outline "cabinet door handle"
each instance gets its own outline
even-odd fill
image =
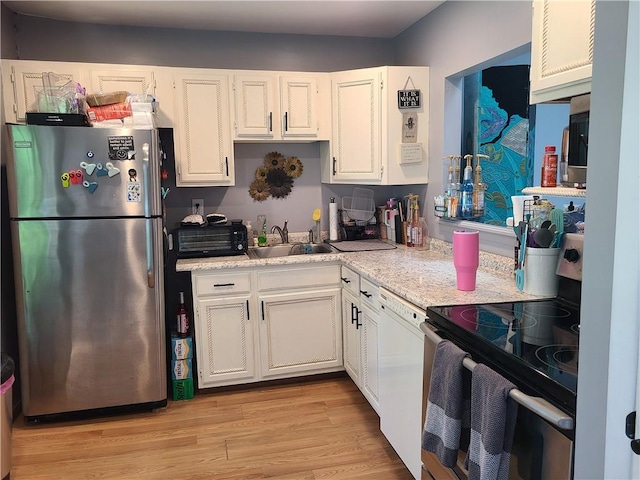
[[[246,300],[247,317],[247,321],[250,321],[250,317],[249,304],[249,300]]]
[[[351,323],[353,324],[356,319],[354,314],[354,310],[357,310],[356,306],[352,303],[351,304]]]
[[[358,328],[363,325],[359,321],[359,316],[362,311],[357,309],[357,306],[356,308],[356,316],[355,321],[356,325],[356,329],[360,329]]]
[[[228,178],[229,174],[229,170],[228,157],[225,157],[225,161],[226,175]]]
[[[337,163],[336,157],[333,157],[333,161],[332,165],[333,175],[336,175],[336,171]]]
[[[221,284],[213,284],[214,288],[221,287],[225,287],[232,286],[236,285],[233,283],[225,283]]]
[[[360,293],[366,297],[369,298],[373,297],[372,296],[372,294],[369,294],[368,291],[364,291],[360,290]]]
[[[284,117],[284,129],[286,133],[288,130],[288,112],[285,112]]]
[[[341,280],[346,283],[349,284],[351,281],[348,279],[344,277],[341,277]]]
[[[269,132],[272,132],[272,117],[273,115],[271,111],[269,114]]]
[[[264,301],[261,301],[261,312],[263,322],[265,320],[264,305]]]

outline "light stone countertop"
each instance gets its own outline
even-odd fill
[[[476,279],[476,290],[469,292],[458,291],[456,287],[456,275],[451,254],[451,244],[432,238],[430,250],[418,250],[398,244],[396,249],[358,252],[343,252],[309,255],[297,255],[264,259],[251,259],[246,255],[222,257],[177,260],[176,271],[201,271],[243,267],[278,266],[319,263],[342,263],[374,283],[391,291],[417,306],[424,309],[430,306],[437,306],[503,302],[543,298],[521,292],[516,288],[513,273],[513,259],[482,252]]]

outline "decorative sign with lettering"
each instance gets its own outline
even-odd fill
[[[135,155],[134,140],[133,136],[108,136],[108,156],[110,160],[130,160],[135,159]]]
[[[414,89],[416,90],[398,90],[398,109],[416,108],[420,108],[421,104],[421,94],[420,90]]]

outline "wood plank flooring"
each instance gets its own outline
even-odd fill
[[[279,385],[269,385],[199,394],[192,401],[170,402],[164,410],[106,418],[31,426],[25,426],[21,418],[16,419],[13,428],[11,480],[166,479],[185,479],[246,480],[259,479],[300,480],[408,480],[412,477],[379,429],[379,418],[351,380],[346,375]]]

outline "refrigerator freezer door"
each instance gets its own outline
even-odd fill
[[[25,417],[161,401],[167,397],[162,256],[162,240],[161,219],[128,218],[124,219],[93,219],[12,221],[12,236],[17,254],[15,258],[23,410]]]
[[[20,125],[8,125],[10,152],[7,170],[11,218],[62,218],[136,216],[154,216],[161,215],[160,181],[157,130],[114,129]]]

